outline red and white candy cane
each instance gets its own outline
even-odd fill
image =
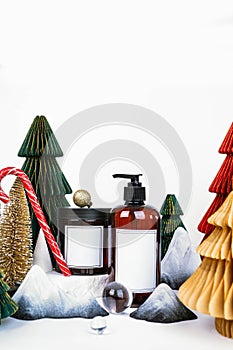
[[[48,225],[47,221],[41,208],[39,203],[32,185],[29,179],[25,173],[20,169],[13,167],[6,167],[0,171],[0,200],[7,204],[9,198],[1,188],[1,181],[5,176],[10,175],[14,175],[20,178],[24,186],[26,192],[31,204],[40,226],[43,232],[53,254],[60,269],[64,276],[70,276],[71,273],[64,259]]]

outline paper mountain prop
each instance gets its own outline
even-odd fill
[[[180,227],[175,231],[167,252],[163,259],[161,263],[161,281],[168,284],[172,289],[177,289],[189,278],[199,265],[201,261],[199,254],[197,254],[192,246],[190,237],[187,231]]]
[[[162,323],[171,323],[183,321],[196,319],[197,317],[194,313],[181,303],[175,293],[167,284],[161,283],[154,291],[146,301],[136,310],[129,315],[133,318],[144,320],[151,322]]]
[[[15,313],[14,317],[18,319],[29,320],[33,320],[43,318],[66,318],[75,317],[92,318],[96,316],[105,316],[109,314],[100,306],[96,300],[96,296],[99,296],[106,283],[106,276],[88,277],[87,279],[83,279],[82,281],[75,276],[70,276],[69,281],[65,281],[69,278],[57,273],[53,278],[49,278],[43,270],[38,266],[34,265],[26,276],[23,282],[13,297],[13,300],[18,304],[19,310]],[[55,278],[57,282],[54,284]]]
[[[181,286],[178,294],[181,301],[190,308],[195,309],[203,313],[212,315],[215,319],[215,325],[218,332],[227,337],[233,338],[233,190],[228,196],[221,207],[209,218],[208,222],[215,226],[214,230],[202,243],[197,250],[199,254],[203,256],[203,260],[200,266],[186,282]]]
[[[40,229],[36,244],[33,256],[33,265],[37,265],[41,267],[41,269],[45,272],[49,272],[53,270],[52,264],[48,248],[44,234]]]

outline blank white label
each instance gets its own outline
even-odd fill
[[[81,267],[103,267],[103,226],[65,226],[65,259],[68,265],[68,266]]]
[[[116,229],[116,280],[121,283],[126,285],[134,292],[148,292],[153,291],[156,286],[156,252],[157,230],[132,230]]]

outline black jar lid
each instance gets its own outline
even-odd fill
[[[111,214],[110,215],[111,208],[81,208],[65,207],[61,207],[63,208],[58,208],[58,215],[66,216],[67,218],[74,217],[74,216],[84,220],[105,220],[109,218]]]

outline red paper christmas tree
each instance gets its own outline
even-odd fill
[[[204,239],[216,228],[207,221],[210,216],[217,211],[233,188],[232,184],[233,172],[233,122],[230,128],[227,133],[219,149],[219,153],[223,154],[227,154],[227,155],[222,165],[212,183],[209,188],[209,192],[216,193],[216,197],[205,214],[198,226],[199,231],[205,234]]]

